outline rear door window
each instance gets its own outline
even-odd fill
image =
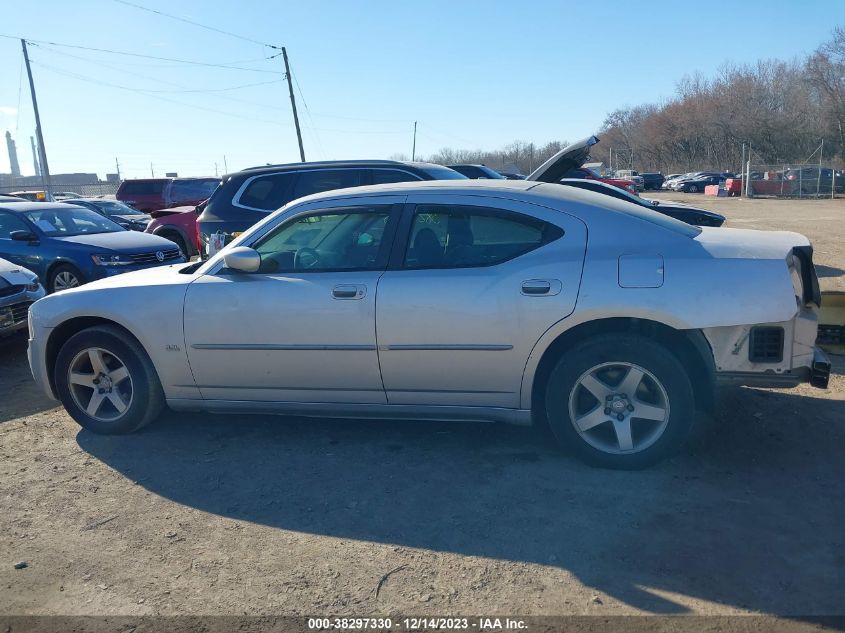
[[[160,195],[162,194],[165,182],[163,181],[124,181],[122,192],[123,194],[134,195]]]
[[[515,258],[561,237],[564,231],[559,227],[526,215],[487,208],[438,205],[424,205],[416,209],[404,261],[405,268],[453,268],[491,266]]]
[[[294,190],[292,198],[297,199],[315,193],[349,187],[360,186],[363,182],[364,169],[326,169],[300,172]]]

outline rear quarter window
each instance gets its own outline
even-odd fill
[[[256,177],[248,181],[236,201],[237,205],[264,211],[276,210],[291,200],[291,191],[297,175],[294,171],[289,173],[271,174]]]

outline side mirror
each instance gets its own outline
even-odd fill
[[[259,270],[261,262],[261,256],[257,251],[251,248],[242,246],[229,249],[224,255],[224,262],[227,268],[237,271],[247,273],[253,273]]]
[[[24,230],[18,230],[10,232],[10,238],[15,241],[23,241],[32,243],[38,241],[37,236],[32,232]]]

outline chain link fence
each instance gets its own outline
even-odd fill
[[[110,182],[97,181],[86,183],[69,183],[55,182],[51,183],[51,189],[54,194],[58,194],[69,193],[78,195],[82,197],[99,197],[114,196],[118,188],[120,183],[116,182]],[[43,191],[42,185],[0,185],[0,195],[23,191]]]

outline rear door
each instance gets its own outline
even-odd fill
[[[389,404],[519,407],[523,371],[533,345],[550,326],[573,312],[576,302],[586,246],[586,227],[580,220],[559,211],[515,201],[487,197],[420,194],[412,197],[406,206],[389,268],[379,280],[376,318],[380,366]]]

